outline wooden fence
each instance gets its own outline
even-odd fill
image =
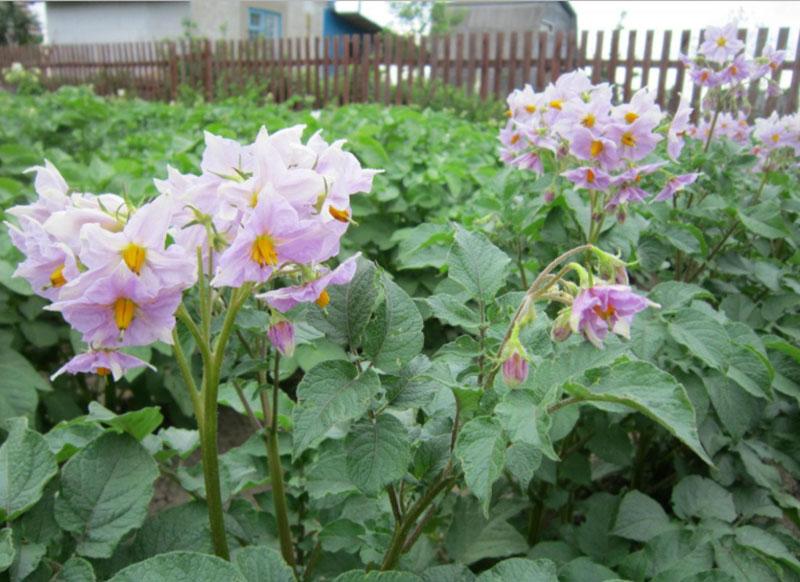
[[[702,32],[685,30],[678,34],[614,30],[609,34],[525,32],[439,35],[414,39],[389,35],[327,37],[238,41],[190,41],[20,47],[0,47],[0,69],[16,62],[41,68],[47,88],[68,84],[93,83],[98,93],[108,94],[123,89],[149,99],[176,99],[182,84],[200,92],[209,100],[241,92],[249,85],[271,93],[278,102],[302,95],[317,105],[368,101],[398,104],[429,101],[443,85],[455,86],[481,99],[502,99],[513,89],[529,82],[537,91],[564,72],[585,67],[594,82],[615,82],[618,97],[627,99],[643,85],[655,90],[658,103],[674,111],[682,94],[690,97],[697,110],[702,92],[692,85],[678,55],[693,52],[699,44]],[[773,74],[773,79],[784,87],[784,95],[772,99],[752,88],[749,95],[754,114],[785,113],[797,111],[800,76],[800,36],[783,27],[774,34],[764,28],[751,32],[740,30],[740,38],[746,41],[749,53],[760,55],[768,40],[780,49],[788,49],[789,57]]]

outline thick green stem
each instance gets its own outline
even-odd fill
[[[229,559],[229,550],[226,537],[220,487],[217,438],[217,418],[218,406],[217,402],[220,374],[226,346],[232,332],[236,315],[252,289],[251,283],[234,291],[223,324],[222,329],[215,343],[213,352],[208,355],[208,346],[201,343],[201,353],[205,353],[204,362],[206,366],[202,396],[204,409],[203,416],[203,429],[201,433],[202,460],[210,527],[215,554],[224,559]]]
[[[177,330],[173,329],[172,335],[173,339],[173,352],[192,403],[193,409],[198,424],[198,428],[202,433],[203,409],[200,394],[198,390],[187,359],[179,341]]]
[[[449,471],[445,470],[442,474],[437,482],[413,505],[409,509],[400,523],[396,524],[392,540],[381,567],[382,571],[390,570],[394,568],[403,552],[409,550],[410,546],[406,547],[407,537],[411,529],[416,523],[419,517],[431,504],[442,491],[453,485],[453,480],[450,476]]]
[[[283,474],[279,451],[277,426],[278,422],[278,404],[280,361],[280,354],[275,350],[275,363],[273,377],[274,382],[273,389],[273,399],[271,417],[267,416],[268,412],[265,399],[262,397],[265,419],[269,418],[266,435],[268,460],[273,502],[278,529],[281,552],[285,561],[294,569],[296,564],[291,532],[288,515],[288,507],[284,485]]]

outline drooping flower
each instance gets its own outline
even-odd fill
[[[691,79],[693,83],[702,87],[715,87],[721,84],[722,80],[719,74],[712,69],[707,67],[693,66],[689,73]]]
[[[338,234],[323,230],[318,223],[311,221],[301,221],[295,209],[280,196],[265,196],[260,198],[254,210],[248,217],[232,244],[221,255],[217,272],[212,282],[214,286],[240,287],[246,282],[262,283],[269,279],[273,272],[287,262],[306,263],[326,260],[336,252],[329,254],[332,237],[338,243]]]
[[[149,288],[138,277],[125,267],[119,266],[112,273],[93,282],[78,298],[56,302],[45,309],[60,311],[71,326],[83,334],[83,340],[89,344],[107,347],[146,345],[158,340],[172,344],[172,333],[175,323],[174,315],[182,297],[181,289]]]
[[[272,346],[283,356],[290,357],[293,355],[295,346],[295,335],[293,323],[285,319],[280,319],[270,325],[267,332],[267,336]]]
[[[630,287],[623,285],[596,285],[596,286],[582,290],[573,301],[570,321],[570,325],[573,331],[582,333],[584,337],[597,347],[602,348],[604,340],[609,332],[628,338],[631,324],[635,314],[649,307],[659,307],[657,304],[633,292]]]
[[[708,59],[718,63],[723,63],[733,57],[744,47],[744,43],[737,38],[737,28],[736,23],[730,23],[723,27],[708,27],[704,32],[704,40],[699,49],[699,52]]]
[[[103,377],[111,374],[114,380],[118,381],[126,371],[140,367],[147,367],[154,371],[157,369],[151,364],[129,354],[120,351],[107,349],[93,349],[75,356],[51,376],[51,381],[64,373],[76,374],[81,373],[92,373]]]
[[[742,54],[735,57],[733,61],[726,66],[719,74],[720,80],[724,83],[732,83],[748,79],[751,75],[751,68],[749,63]]]
[[[343,285],[348,283],[352,280],[357,268],[358,253],[345,261],[332,271],[324,267],[320,267],[319,276],[308,282],[299,286],[282,287],[256,296],[256,298],[264,301],[272,308],[285,313],[300,303],[316,302],[321,308],[327,306],[329,299],[327,288],[331,285]]]
[[[693,108],[689,106],[688,100],[682,100],[669,127],[667,135],[667,151],[669,156],[676,162],[684,146],[684,136],[690,124],[690,118]]]
[[[520,349],[514,349],[510,356],[505,359],[502,365],[502,372],[505,383],[510,386],[515,386],[523,382],[527,379],[529,372],[529,365],[527,357],[522,353]]]
[[[698,173],[688,173],[673,177],[667,182],[659,194],[656,196],[655,201],[664,201],[670,199],[678,192],[696,181],[700,174]]]
[[[8,209],[5,213],[18,218],[25,216],[29,217],[43,224],[53,213],[65,209],[69,204],[68,185],[58,170],[49,160],[45,160],[45,166],[35,166],[27,169],[26,173],[35,172],[34,185],[38,198],[33,204],[19,205]]]

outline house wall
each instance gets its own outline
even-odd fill
[[[179,36],[182,32],[182,21],[190,15],[190,1],[164,1],[156,2],[46,2],[46,24],[49,44],[61,44],[131,42],[166,39]]]
[[[464,18],[451,32],[481,32],[540,31],[575,30],[576,24],[575,19],[560,2],[497,0],[459,0],[449,3],[451,10],[463,12]]]
[[[260,8],[270,10],[281,14],[283,36],[291,38],[322,34],[324,1],[316,0],[191,0],[192,20],[199,26],[196,34],[213,39],[248,39],[248,22],[249,8]]]

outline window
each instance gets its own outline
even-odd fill
[[[249,20],[248,33],[250,39],[261,38],[278,38],[282,36],[282,15],[277,12],[269,10],[256,8],[249,8]]]

